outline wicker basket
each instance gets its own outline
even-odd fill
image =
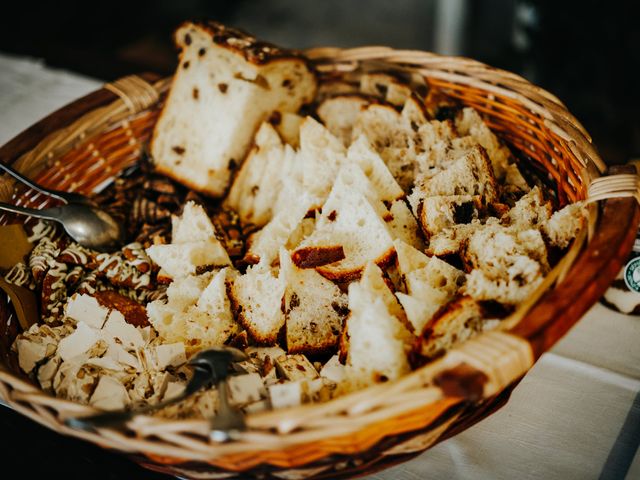
[[[620,268],[631,247],[640,217],[640,209],[632,196],[638,197],[635,173],[623,172],[600,178],[606,169],[583,128],[556,98],[519,77],[469,59],[445,57],[418,51],[401,51],[380,47],[349,49],[317,49],[306,52],[324,81],[347,75],[354,76],[363,69],[399,70],[424,77],[430,88],[480,111],[495,132],[534,166],[546,172],[555,185],[559,203],[615,197],[601,206],[591,203],[588,225],[530,300],[502,323],[501,329],[480,336],[457,347],[447,355],[394,382],[379,385],[325,403],[250,415],[246,432],[239,440],[223,444],[209,443],[207,422],[199,420],[171,421],[139,415],[121,430],[102,429],[95,433],[72,430],[64,425],[64,418],[92,413],[93,408],[48,396],[6,362],[0,366],[0,398],[17,411],[50,428],[128,454],[145,467],[183,477],[202,478],[337,478],[378,470],[403,461],[462,430],[495,411],[508,399],[511,390],[544,351],[553,346],[601,295]],[[0,159],[47,186],[86,193],[137,160],[150,135],[170,80],[146,75],[123,78],[61,109],[19,135],[0,149]],[[32,191],[14,190],[12,184],[0,181],[0,199],[40,208],[47,202]],[[0,298],[0,321],[5,349],[17,332],[7,298]]]

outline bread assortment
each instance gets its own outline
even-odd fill
[[[429,89],[422,79],[370,70],[318,83],[312,67],[301,57],[215,23],[186,23],[175,32],[181,62],[151,140],[152,164],[143,162],[96,197],[126,223],[131,242],[115,253],[97,253],[75,244],[54,227],[43,222],[27,226],[34,248],[29,257],[5,274],[5,280],[38,291],[43,321],[18,337],[13,346],[21,369],[55,395],[110,410],[153,404],[181,393],[189,378],[188,357],[203,349],[226,344],[245,349],[250,359],[236,364],[228,386],[232,403],[248,413],[324,400],[380,382],[392,381],[484,330],[493,329],[537,288],[584,223],[579,203],[556,210],[552,197],[519,171],[517,160],[476,111],[456,104]],[[218,395],[214,386],[157,413],[174,419],[214,415]]]

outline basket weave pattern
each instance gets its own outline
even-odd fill
[[[321,404],[249,415],[248,429],[238,441],[224,444],[209,443],[206,420],[171,421],[145,416],[136,417],[122,430],[102,429],[95,433],[72,430],[63,424],[65,418],[92,413],[93,408],[49,396],[5,365],[0,365],[0,397],[17,411],[55,430],[128,453],[146,467],[185,477],[220,478],[233,472],[279,478],[332,478],[384,467],[423,450],[491,413],[506,400],[509,392],[539,356],[567,331],[596,299],[616,273],[634,237],[605,227],[609,215],[625,215],[637,225],[640,213],[633,201],[618,199],[604,209],[603,219],[598,224],[596,205],[590,206],[590,250],[607,240],[613,245],[608,257],[596,257],[590,277],[582,275],[580,281],[600,276],[600,282],[586,290],[585,300],[568,305],[552,298],[581,289],[568,275],[573,264],[577,269],[588,255],[586,228],[533,297],[502,324],[501,331],[488,332],[450,351],[447,355],[392,383],[382,384]],[[415,51],[397,51],[382,46],[344,50],[323,48],[306,52],[324,81],[370,69],[396,70],[424,76],[429,87],[480,111],[492,129],[508,144],[543,169],[556,184],[559,204],[587,199],[590,183],[606,170],[583,127],[556,98],[515,75],[468,59],[446,57]],[[134,75],[104,87],[111,93],[99,105],[68,121],[27,150],[3,147],[1,161],[7,161],[40,183],[52,188],[88,193],[136,161],[151,133],[170,79],[148,82]],[[0,178],[0,200],[41,209],[47,202],[44,198]],[[0,299],[0,326],[4,328],[12,314],[4,299]],[[3,215],[0,225],[15,220]]]

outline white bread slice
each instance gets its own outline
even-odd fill
[[[376,190],[380,199],[385,202],[392,202],[404,197],[404,191],[396,181],[388,167],[378,153],[373,149],[364,135],[360,135],[349,147],[347,153],[347,161],[355,163],[359,166],[372,184]]]
[[[360,112],[352,133],[353,138],[364,135],[374,150],[380,154],[391,172],[404,191],[408,191],[413,184],[416,159],[414,132],[406,119],[390,105],[371,104]]]
[[[475,220],[468,224],[458,224],[444,229],[437,234],[430,237],[426,251],[427,255],[441,257],[453,255],[457,255],[461,251],[463,246],[473,232],[482,227],[482,222]]]
[[[215,229],[210,219],[202,206],[192,201],[189,201],[184,205],[182,213],[178,216],[174,214],[171,219],[172,223],[172,238],[171,243],[175,244],[200,241],[206,241],[215,238]]]
[[[461,297],[441,308],[424,328],[415,349],[417,354],[427,359],[432,359],[443,354],[454,346],[472,337],[483,330],[483,322],[484,312],[482,308],[476,301],[469,297]]]
[[[220,270],[213,276],[190,277],[186,279],[174,280],[168,292],[168,301],[157,300],[147,304],[147,314],[150,322],[164,343],[183,343],[187,352],[192,353],[203,348],[223,345],[231,335],[237,332],[239,328],[233,317],[227,295],[226,281],[230,272],[228,268]],[[210,278],[208,285],[203,281]]]
[[[396,260],[400,274],[404,277],[411,272],[417,270],[425,268],[429,263],[430,257],[426,255],[416,248],[400,239],[396,239],[394,242],[394,246],[396,253]]]
[[[375,263],[368,263],[364,270],[361,278],[359,282],[360,286],[372,296],[369,298],[381,298],[390,314],[396,317],[404,323],[406,319],[405,313],[395,297],[392,290],[384,279],[382,270]]]
[[[281,189],[282,181],[296,160],[296,155],[291,147],[283,144],[275,128],[269,123],[265,122],[260,127],[254,139],[255,144],[248,155],[232,185],[228,195],[225,200],[225,206],[236,211],[242,223],[263,226],[271,219],[277,198]]]
[[[244,160],[257,127],[275,111],[296,113],[300,107],[313,99],[316,91],[316,78],[305,59],[298,55],[258,41],[252,37],[214,22],[198,23],[186,22],[178,28],[174,36],[176,45],[181,50],[178,68],[162,113],[155,127],[151,144],[151,151],[157,170],[183,183],[191,188],[216,197],[222,196],[226,190],[233,170]]]
[[[331,78],[329,79],[324,79],[319,83],[316,97],[316,101],[320,103],[327,99],[337,95],[348,94],[356,94],[360,93],[358,82],[343,78]]]
[[[363,73],[360,77],[360,92],[380,98],[396,106],[402,106],[411,95],[412,91],[410,85],[397,76],[387,72],[371,72]]]
[[[335,137],[339,138],[346,147],[351,144],[353,127],[361,110],[369,104],[370,100],[366,97],[356,94],[350,94],[348,95],[339,95],[326,99],[318,106],[317,113],[322,122],[326,127]]]
[[[468,239],[463,259],[473,269],[467,277],[466,293],[477,300],[494,300],[507,305],[514,305],[525,299],[541,281],[543,276],[549,269],[546,246],[539,231],[534,229],[520,230],[515,227],[506,227],[493,223],[476,230]]]
[[[585,218],[581,203],[577,202],[566,206],[553,214],[547,223],[543,225],[542,230],[551,245],[561,248],[566,248],[571,241],[585,224]]]
[[[399,291],[396,295],[404,308],[408,319],[414,332],[421,332],[424,326],[440,307],[452,299],[457,293],[465,278],[464,273],[436,257],[430,258],[403,242],[396,240],[395,244],[399,268],[406,287],[407,295]]]
[[[459,112],[455,119],[455,124],[459,134],[462,136],[470,136],[482,146],[486,151],[492,165],[495,178],[502,182],[505,179],[511,156],[509,149],[503,144],[499,140],[482,119],[477,111],[470,107],[466,107]]]
[[[463,195],[481,195],[487,204],[497,201],[497,184],[490,164],[485,151],[482,147],[477,146],[467,151],[447,168],[416,187],[420,197]]]
[[[550,202],[545,200],[539,187],[535,186],[526,194],[519,199],[515,204],[501,219],[501,223],[525,229],[532,228],[541,228],[546,225],[550,218],[552,213],[552,207]]]
[[[299,148],[300,128],[304,118],[296,113],[286,112],[277,112],[277,115],[271,117],[270,122],[275,128],[285,144],[287,144],[296,149]]]
[[[212,273],[208,272],[201,275],[190,275],[173,281],[167,288],[166,292],[168,301],[175,310],[185,311],[191,306],[196,305],[204,290],[211,281],[213,277]]]
[[[278,257],[280,248],[292,243],[299,242],[300,236],[307,232],[300,231],[303,227],[305,218],[314,201],[312,198],[306,195],[302,195],[297,202],[290,205],[289,209],[283,210],[276,214],[270,222],[261,230],[252,235],[248,249],[245,258],[249,263],[256,263],[260,262],[266,265],[271,265]]]
[[[260,264],[248,268],[245,274],[237,277],[229,290],[230,299],[233,303],[238,320],[257,344],[262,345],[275,345],[280,331],[284,325],[285,319],[282,309],[282,302],[286,285],[281,276],[276,276],[269,267]]]
[[[423,231],[427,238],[434,236],[446,229],[451,228],[458,224],[467,224],[474,220],[479,218],[482,201],[480,195],[446,195],[444,196],[436,196],[426,197],[420,200],[417,207],[418,220]]]
[[[415,94],[412,94],[407,97],[403,103],[403,107],[401,111],[401,115],[407,125],[414,134],[420,129],[420,127],[428,122],[426,109],[422,100]],[[419,141],[415,142],[419,144]]]
[[[519,199],[515,204],[501,219],[501,223],[524,230],[534,228],[540,230],[551,245],[561,248],[566,248],[570,242],[576,235],[583,224],[582,207],[580,203],[571,204],[552,214],[552,207],[550,201],[545,200],[539,187],[536,186]]]
[[[420,233],[420,228],[416,219],[411,212],[404,200],[398,200],[393,202],[389,210],[390,218],[388,216],[387,225],[394,238],[399,239],[418,249],[424,249],[424,242]]]
[[[287,351],[291,354],[301,353],[308,354],[330,353],[337,345],[341,335],[343,321],[348,311],[346,295],[342,293],[338,286],[328,280],[312,269],[299,269],[292,263],[289,252],[281,248],[280,255],[280,274],[286,284],[284,299],[285,326]]]
[[[220,242],[215,237],[209,240],[204,240],[175,244],[153,245],[145,250],[148,256],[168,274],[173,279],[183,278],[196,273],[200,267],[223,267],[231,264],[228,254]]]
[[[306,117],[300,126],[300,149],[298,153],[299,157],[298,161],[303,169],[303,190],[318,200],[317,206],[320,207],[329,194],[337,173],[345,161],[346,150],[340,141],[326,128],[311,117]]]
[[[301,243],[292,256],[294,263],[301,268],[316,267],[319,273],[332,280],[346,281],[358,277],[366,264],[372,261],[378,264],[383,264],[391,260],[393,253],[392,236],[379,212],[385,207],[379,201],[371,203],[369,196],[361,191],[364,184],[349,173],[339,177],[324,206],[322,216],[318,219],[315,231]],[[344,172],[354,172],[353,165],[346,165]]]
[[[352,283],[349,287],[349,301],[351,313],[346,322],[346,335],[348,339],[348,349],[346,361],[346,375],[348,380],[354,388],[365,387],[375,383],[394,380],[407,373],[410,369],[405,352],[405,340],[406,330],[399,320],[388,313],[386,306],[381,298],[375,298],[371,302],[370,297],[358,283]],[[355,310],[351,305],[358,306]]]

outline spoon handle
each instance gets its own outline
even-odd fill
[[[154,405],[146,406],[136,410],[118,411],[108,411],[88,416],[69,418],[65,420],[65,424],[70,427],[87,431],[93,431],[97,428],[112,428],[121,426],[133,418],[138,415],[150,413],[179,402],[185,399],[201,389],[211,382],[211,372],[198,366],[194,367],[193,375],[182,394]]]
[[[45,219],[60,222],[60,219],[58,215],[59,209],[55,207],[41,210],[18,206],[2,202],[0,202],[0,210],[1,210],[21,215],[31,216],[37,218]]]
[[[62,201],[65,203],[76,203],[91,204],[90,200],[82,195],[72,192],[64,192],[46,188],[34,182],[11,167],[1,162],[0,163],[0,169],[27,186],[39,192]]]

